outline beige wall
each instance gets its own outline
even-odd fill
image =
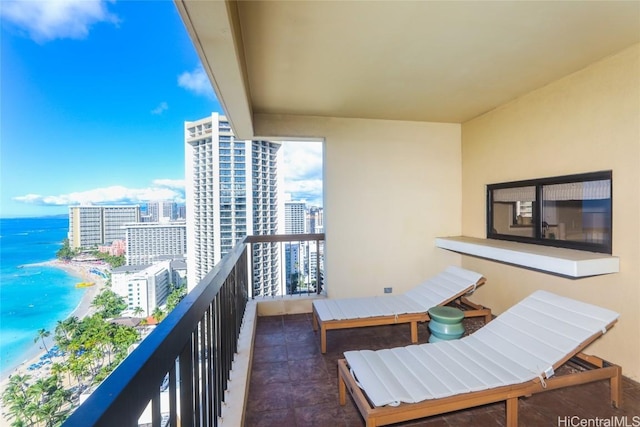
[[[529,94],[462,125],[463,202],[462,229],[464,236],[485,237],[485,184],[603,170],[613,169],[613,254],[620,257],[620,273],[572,280],[470,257],[463,257],[463,266],[481,271],[488,279],[488,283],[476,293],[475,298],[500,313],[536,289],[543,289],[603,306],[621,313],[619,324],[586,350],[623,366],[623,374],[640,381],[640,71],[640,44]]]
[[[306,137],[324,137],[324,213],[326,240],[326,279],[328,295],[333,298],[382,294],[384,287],[392,286],[395,294],[410,288],[449,265],[460,265],[460,255],[434,248],[434,237],[445,235],[459,235],[461,231],[461,168],[460,125],[394,121],[280,116],[256,116],[256,135],[273,137],[285,135],[291,139]]]

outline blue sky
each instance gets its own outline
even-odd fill
[[[147,200],[168,199],[184,201],[184,122],[207,117],[213,110],[223,113],[177,11],[172,1],[104,1],[82,0],[15,1],[1,0],[0,5],[1,34],[0,95],[0,217],[33,216],[68,213],[68,205],[82,203],[139,203]],[[286,143],[284,147],[285,167],[285,190],[293,200],[306,200],[311,204],[321,204],[321,143]]]

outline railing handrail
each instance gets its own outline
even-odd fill
[[[174,309],[102,383],[89,397],[64,423],[63,427],[73,427],[100,426],[111,427],[119,425],[137,425],[137,420],[158,391],[167,372],[171,370],[184,348],[189,342],[203,315],[217,295],[238,261],[247,248],[247,244],[241,242],[236,245],[199,283]]]
[[[325,233],[303,233],[301,234],[284,234],[262,235],[254,235],[246,236],[244,243],[266,243],[275,242],[298,241],[314,241],[325,240]]]

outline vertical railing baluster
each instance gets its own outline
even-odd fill
[[[229,336],[230,351],[229,352],[229,362],[231,366],[233,360],[233,356],[237,350],[237,340],[233,338],[236,336],[236,332],[238,327],[236,313],[236,308],[234,302],[237,297],[236,292],[236,283],[238,279],[238,275],[237,264],[233,270],[232,276],[232,280],[229,285],[229,294],[228,305],[230,313],[229,317],[231,322],[232,322],[233,328],[230,329]],[[227,380],[231,379],[230,378],[230,371],[227,375]]]
[[[179,383],[180,397],[180,424],[185,427],[194,425],[193,414],[193,410],[194,406],[193,399],[194,392],[193,387],[194,382],[193,377],[194,372],[193,365],[193,333],[191,338],[188,342],[180,356],[180,362],[179,371],[180,379]]]
[[[222,367],[220,371],[221,375],[221,390],[225,390],[228,377],[226,371],[228,368],[228,352],[229,348],[228,337],[229,331],[226,327],[221,330],[221,345]],[[229,276],[228,276],[221,290],[220,306],[222,318],[221,320],[221,324],[227,325],[228,313],[228,306],[227,308],[228,300]],[[230,277],[233,273],[233,269],[230,275]]]
[[[202,410],[201,393],[201,376],[200,349],[200,338],[202,326],[202,319],[200,320],[197,327],[193,334],[193,352],[192,350],[193,366],[193,411],[194,415],[192,427],[201,427],[202,418],[201,417]]]
[[[221,336],[222,332],[221,323],[221,317],[220,300],[221,294],[219,293],[214,301],[215,305],[215,356],[215,385],[217,398],[216,399],[216,411],[219,415],[222,409],[222,405],[221,405],[224,389],[222,389],[221,374],[222,369],[221,358]]]
[[[225,349],[225,335],[227,328],[225,323],[224,300],[225,292],[222,290],[217,301],[217,327],[216,344],[218,349],[217,354],[217,369],[216,374],[218,397],[217,404],[218,402],[217,410],[218,414],[222,414],[222,406],[225,399],[226,382],[225,381]],[[226,288],[226,279],[223,288]]]
[[[212,362],[213,358],[212,354],[213,350],[212,310],[211,305],[207,313],[206,326],[207,330],[206,339],[206,344],[207,348],[206,355],[206,376],[207,380],[206,385],[207,409],[207,421],[206,425],[209,426],[215,425],[217,416],[214,389],[215,387],[213,379],[213,367]]]
[[[208,366],[206,362],[206,358],[207,344],[206,340],[207,330],[207,318],[210,310],[206,310],[200,322],[200,331],[199,342],[198,361],[200,382],[199,387],[199,396],[200,410],[199,412],[202,426],[208,426],[207,418],[208,416],[208,410],[207,387],[208,383],[207,379],[208,375]]]
[[[283,242],[279,242],[280,245],[278,250],[278,254],[282,260],[280,264],[284,267],[283,271],[279,272],[280,288],[283,296],[288,293],[288,288],[287,284],[288,280],[287,274],[288,270],[288,265],[287,260],[291,256],[287,257],[287,245]],[[289,245],[289,254],[291,249]]]
[[[254,244],[250,243],[249,246],[249,255],[251,262],[252,267],[254,266],[255,261],[254,252],[253,254],[254,248]],[[255,299],[255,287],[256,281],[254,277],[253,276],[253,269],[252,269],[251,292],[251,299]]]
[[[210,325],[211,329],[211,352],[210,356],[211,364],[211,370],[210,374],[212,395],[212,412],[214,415],[213,425],[217,425],[217,419],[220,415],[219,400],[220,402],[220,393],[218,389],[218,384],[217,377],[219,368],[217,358],[218,346],[217,342],[218,330],[218,323],[217,319],[218,311],[215,302],[216,299],[217,301],[218,295],[211,305]]]
[[[320,255],[321,253],[320,240],[316,240],[316,294],[320,294],[322,285],[321,282],[321,272]]]
[[[178,367],[175,362],[172,367],[169,371],[169,427],[179,427],[178,418],[179,408],[180,410],[179,403],[177,400],[177,386],[178,378],[177,371]]]
[[[151,403],[152,425],[154,427],[161,427],[161,423],[162,419],[160,405],[160,395],[159,390],[153,396]]]

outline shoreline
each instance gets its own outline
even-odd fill
[[[71,261],[67,262],[54,259],[48,261],[29,264],[27,266],[44,266],[63,270],[72,276],[82,279],[90,278],[96,284],[90,287],[84,288],[84,292],[78,305],[63,319],[55,319],[58,320],[64,320],[74,316],[81,319],[92,314],[95,310],[91,305],[93,300],[104,288],[106,284],[106,279],[89,271],[94,268],[103,271],[105,266],[94,263]],[[35,363],[39,362],[41,357],[46,353],[42,345],[42,341],[37,341],[24,352],[25,360],[18,365],[0,373],[0,394],[5,390],[10,378],[14,375],[29,375],[33,378],[38,378],[42,376],[46,370],[44,366],[29,372],[28,367]],[[53,338],[51,337],[45,340],[48,349],[53,345]]]

